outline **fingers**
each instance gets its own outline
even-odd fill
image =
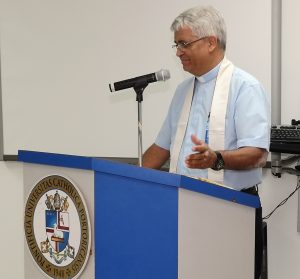
[[[201,152],[189,154],[186,158],[186,160],[204,160],[204,161],[208,159],[209,159],[210,155],[209,156],[209,152],[207,149],[206,151],[199,153]]]
[[[198,139],[196,135],[192,135],[191,138],[192,142],[195,144],[192,148],[192,151],[198,152],[202,153],[200,152],[205,152],[207,150],[207,146],[204,141]]]
[[[185,162],[187,167],[190,168],[199,168],[201,169],[210,167],[211,161],[210,155],[208,151],[206,151],[202,153],[191,154],[187,156]]]
[[[200,145],[204,143],[204,141],[199,140],[196,135],[193,134],[191,137],[192,142],[196,145]]]
[[[203,141],[198,139],[196,135],[192,135],[191,138],[192,142],[195,144],[192,148],[192,151],[196,153],[188,155],[185,160],[185,163],[188,168],[197,168],[201,169],[210,168],[212,164],[212,158],[210,150],[207,144]]]

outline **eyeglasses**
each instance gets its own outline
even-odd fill
[[[180,42],[173,45],[172,46],[173,49],[183,51],[186,49],[192,44],[196,42],[204,39],[208,37],[206,36],[204,37],[202,37],[197,39],[193,41],[187,42]]]

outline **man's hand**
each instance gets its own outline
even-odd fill
[[[192,142],[196,145],[192,147],[192,151],[195,152],[187,156],[185,162],[187,167],[189,168],[193,168],[204,169],[213,167],[217,157],[215,152],[209,148],[209,147],[204,141],[200,140],[194,135],[192,135],[191,138]]]
[[[266,163],[268,154],[268,150],[256,147],[247,146],[232,150],[224,150],[220,151],[225,162],[225,168],[231,170],[244,170],[263,167]],[[191,151],[196,152],[187,156],[185,161],[187,168],[197,168],[202,169],[209,168],[213,167],[216,160],[217,159],[216,154],[205,142],[200,140],[193,134],[191,138],[194,145]]]

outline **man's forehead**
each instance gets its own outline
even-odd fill
[[[177,39],[185,38],[186,37],[191,38],[196,37],[194,33],[193,32],[190,27],[186,26],[184,26],[182,27],[176,31],[174,33],[174,38]]]

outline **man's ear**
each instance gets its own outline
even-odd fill
[[[208,39],[209,47],[209,51],[211,52],[215,50],[218,46],[218,42],[216,37],[212,36],[209,36]]]

